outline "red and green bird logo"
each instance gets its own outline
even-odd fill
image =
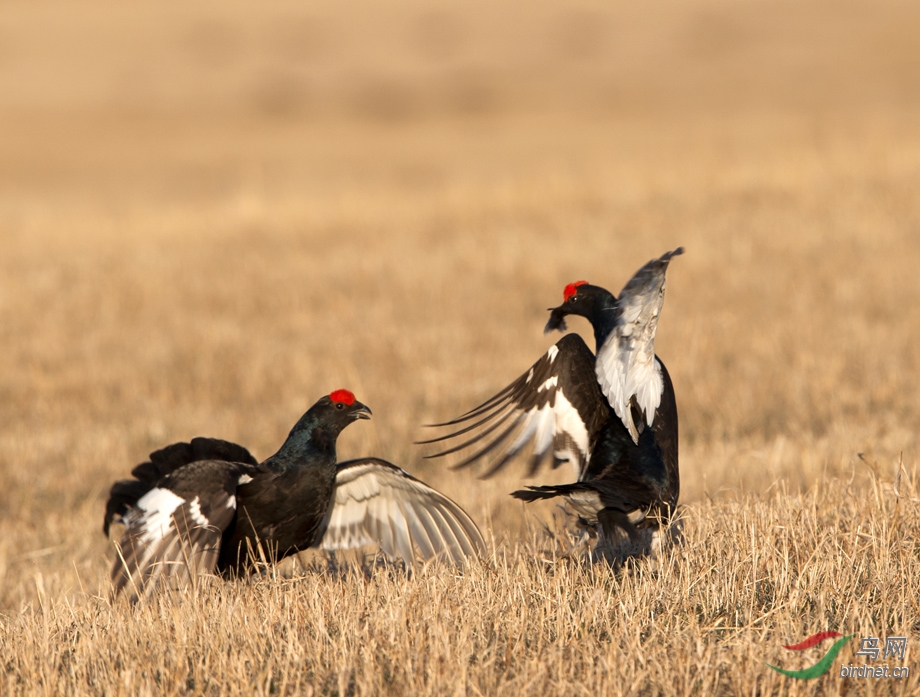
[[[770,664],[765,664],[776,671],[790,677],[800,679],[811,679],[819,677],[828,671],[839,652],[848,641],[853,638],[854,634],[844,636],[834,631],[824,631],[813,635],[796,644],[783,646],[786,650],[799,651],[810,648],[829,638],[840,637],[830,648],[824,656],[815,664],[802,670],[786,670]]]

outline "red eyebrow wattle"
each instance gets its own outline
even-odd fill
[[[577,292],[577,287],[582,285],[586,285],[588,281],[580,280],[569,284],[565,286],[564,293],[564,302],[568,301],[569,298]]]
[[[332,392],[329,396],[333,402],[340,402],[350,407],[355,401],[355,397],[353,393],[344,389],[339,389]]]

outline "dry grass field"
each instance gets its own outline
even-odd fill
[[[355,3],[337,6],[88,2],[40,3],[12,0],[0,14],[0,695],[920,695],[920,42],[920,6],[910,2],[695,1],[684,3]],[[107,600],[112,548],[100,532],[107,487],[158,446],[204,434],[235,440],[264,459],[316,397],[350,387],[375,415],[342,434],[339,456],[378,455],[398,463],[465,505],[489,539],[490,556],[462,571],[434,565],[411,574],[370,557],[308,555],[252,582],[210,583],[133,608]],[[523,372],[554,341],[540,332],[565,283],[584,277],[616,292],[641,263],[682,243],[688,252],[673,263],[656,348],[671,370],[680,408],[685,545],[617,569],[564,556],[571,539],[551,504],[524,505],[506,496],[523,482],[522,466],[487,481],[422,458],[420,425],[464,412]],[[859,663],[858,638],[906,635],[909,679],[843,679],[838,666]],[[854,635],[827,675],[807,683],[777,674],[764,663],[797,669],[817,661],[822,648],[793,655],[780,647],[827,628]],[[543,473],[538,482],[567,481],[563,473]]]

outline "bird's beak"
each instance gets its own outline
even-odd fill
[[[568,314],[563,305],[555,308],[547,308],[552,313],[544,328],[544,334],[548,333],[554,330],[565,331],[567,327],[564,317]]]
[[[352,412],[355,419],[371,419],[372,411],[366,406],[359,402],[355,402],[356,409]]]

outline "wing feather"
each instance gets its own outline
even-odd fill
[[[133,601],[147,595],[161,585],[185,585],[201,575],[212,573],[215,566],[222,532],[221,526],[209,523],[188,523],[190,501],[185,501],[168,514],[170,519],[167,525],[161,526],[152,534],[148,512],[140,508],[130,511],[126,517],[126,531],[119,545],[120,550],[119,557],[113,568],[112,578],[116,594],[130,587]],[[154,495],[163,490],[155,488],[147,496]],[[138,504],[145,505],[143,498]]]
[[[444,504],[436,507],[444,524],[442,528],[442,536],[453,554],[455,562],[459,563],[465,555],[470,556],[477,552],[473,545],[473,539],[465,533],[465,529],[461,526],[460,522]]]
[[[390,523],[397,532],[397,546],[401,557],[405,560],[414,560],[413,539],[409,529],[408,521],[406,513],[400,501],[394,500],[390,500],[389,504],[390,512]]]
[[[406,516],[412,538],[419,548],[422,558],[429,559],[437,555],[437,527],[433,526],[428,509],[417,507],[407,506],[402,509]]]
[[[215,569],[223,532],[231,523],[236,512],[236,487],[242,474],[256,471],[253,465],[215,461],[201,461],[186,465],[163,478],[122,515],[125,528],[121,541],[116,545],[117,555],[111,574],[115,595],[130,590],[132,602],[147,596],[160,587],[177,587],[194,583],[199,576],[212,574]]]
[[[484,540],[475,524],[462,508],[445,496],[389,462],[375,458],[364,458],[339,464],[336,484],[335,501],[320,547],[330,550],[349,548],[375,542],[387,556],[402,558],[408,565],[413,562],[417,554],[426,560],[441,556],[458,563],[485,550]]]
[[[570,462],[578,477],[583,472],[604,422],[608,417],[609,409],[601,392],[595,373],[595,358],[579,334],[568,334],[549,349],[527,372],[484,403],[455,419],[434,426],[464,426],[446,434],[419,442],[423,444],[437,443],[466,436],[461,442],[425,457],[439,457],[463,451],[468,453],[454,468],[465,467],[494,453],[494,460],[483,477],[491,476],[525,448],[528,442],[533,442],[533,449],[529,464],[529,474],[534,474],[549,455],[553,453],[554,467],[565,461]]]
[[[655,412],[659,405],[663,388],[661,369],[654,355],[654,341],[665,292],[665,275],[671,259],[683,253],[684,249],[680,247],[646,263],[633,277],[619,293],[616,326],[599,349],[596,364],[596,375],[602,391],[609,403],[628,430],[634,442],[638,443],[640,429],[653,424]],[[634,406],[643,422],[638,427],[633,412]]]
[[[465,428],[460,431],[426,441],[421,441],[420,444],[439,442],[466,433],[474,427],[492,420],[493,422],[486,428],[465,441],[452,447],[426,457],[440,457],[458,452],[484,439],[490,443],[476,454],[470,457],[469,462],[460,463],[456,467],[460,468],[480,457],[485,453],[490,451],[491,447],[502,442],[519,425],[522,418],[526,418],[526,414],[522,415],[520,411],[515,409],[512,405],[508,404],[473,426]],[[498,429],[511,417],[515,417],[510,427],[490,440],[489,436]]]

